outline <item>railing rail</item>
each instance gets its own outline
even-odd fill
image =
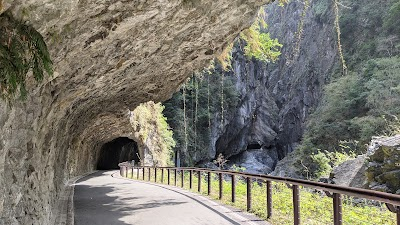
[[[197,171],[197,175],[200,179],[202,172],[207,174],[208,189],[207,192],[210,196],[211,188],[211,174],[217,174],[219,182],[219,199],[222,199],[223,189],[223,175],[227,175],[231,177],[232,193],[231,200],[235,203],[235,182],[236,176],[244,178],[246,180],[247,190],[246,202],[248,211],[250,211],[252,205],[251,186],[253,180],[262,181],[266,183],[267,194],[266,198],[267,206],[267,218],[272,217],[272,187],[271,182],[283,183],[292,189],[293,201],[294,225],[300,225],[300,210],[299,187],[300,186],[324,191],[327,195],[327,196],[332,198],[333,216],[334,225],[342,225],[342,196],[345,195],[381,202],[386,204],[390,212],[397,214],[397,225],[400,225],[400,195],[393,194],[359,188],[345,187],[337,185],[298,179],[283,177],[279,177],[260,174],[256,174],[241,172],[203,168],[187,167],[152,167],[146,166],[134,167],[128,163],[119,163],[121,176],[127,177],[127,170],[132,169],[132,175],[135,168],[138,172],[137,178],[141,169],[144,172],[146,167],[149,171],[149,182],[150,180],[150,169],[154,169],[156,174],[157,169],[161,169],[163,174],[165,169],[166,169],[168,173],[167,183],[170,184],[170,170],[175,172],[174,180],[175,178],[174,185],[177,186],[177,172],[181,170],[182,181],[181,185],[183,188],[183,175],[185,171],[189,172],[190,190],[192,187],[192,177]],[[200,184],[198,188],[200,191]],[[143,181],[144,179],[144,173],[143,174]]]

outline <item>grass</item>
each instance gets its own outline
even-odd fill
[[[273,182],[272,195],[272,203],[273,207],[272,214],[272,218],[266,219],[266,183],[254,181],[252,184],[252,208],[250,212],[261,218],[266,220],[272,224],[282,225],[289,224],[293,224],[292,190],[283,184]],[[343,200],[343,224],[354,225],[392,225],[396,224],[396,214],[392,213],[382,204],[375,202],[358,200],[344,195]],[[300,188],[300,200],[301,224],[312,225],[333,224],[333,208],[332,199],[321,193],[307,188]],[[219,184],[217,174],[211,174],[211,193],[209,198],[245,211],[246,209],[246,196],[247,188],[245,179],[236,178],[236,199],[235,203],[231,203],[231,178],[225,175],[223,183],[223,197],[219,201]],[[201,195],[207,195],[207,174],[202,172],[201,181]],[[198,187],[198,181],[197,172],[193,172],[192,189],[190,190],[197,193]],[[184,189],[189,190],[189,172],[184,172]],[[177,179],[177,186],[181,188],[181,172],[178,172]],[[157,183],[161,183],[161,169],[157,169]],[[174,173],[171,169],[170,181],[170,185],[174,185]],[[127,177],[137,179],[135,170],[133,176],[130,170]],[[167,170],[164,170],[164,184],[167,184]],[[152,168],[150,178],[154,183],[154,171]],[[145,181],[148,181],[148,168],[145,171]],[[142,180],[142,170],[140,170],[139,180]]]

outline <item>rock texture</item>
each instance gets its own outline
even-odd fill
[[[267,31],[283,45],[282,54],[276,63],[263,63],[249,60],[245,57],[241,46],[236,46],[233,54],[232,71],[228,75],[236,86],[240,100],[236,108],[229,109],[222,129],[218,127],[219,122],[216,122],[213,128],[211,158],[221,153],[228,157],[234,156],[232,163],[244,164],[253,171],[269,173],[276,167],[277,162],[293,151],[302,138],[308,116],[320,102],[324,84],[328,82],[338,61],[333,20],[334,19],[332,5],[321,5],[319,1],[311,1],[311,7],[305,11],[303,34],[299,40],[296,35],[304,6],[301,2],[293,1],[283,8],[276,3],[265,7],[266,16],[265,20],[269,26]],[[258,144],[263,153],[261,158],[257,151],[246,151]],[[289,169],[282,166],[282,171],[277,171],[277,174],[282,174]],[[261,164],[265,164],[262,169]]]
[[[376,138],[372,140],[368,152],[369,157],[368,162],[366,173],[369,188],[376,190],[393,193],[400,194],[400,134],[392,137],[382,137]]]
[[[55,67],[55,75],[41,84],[35,84],[30,78],[27,85],[30,94],[24,102],[16,101],[11,108],[3,101],[0,105],[0,224],[53,224],[56,217],[57,200],[64,188],[64,184],[72,176],[82,174],[95,168],[98,152],[102,145],[118,137],[132,137],[128,111],[140,103],[150,100],[159,101],[167,99],[193,70],[203,67],[231,41],[242,30],[250,25],[259,6],[269,1],[265,0],[227,0],[215,1],[207,0],[195,1],[133,0],[121,1],[73,0],[69,1],[55,0],[2,0],[3,5],[9,8],[16,18],[28,21],[46,38]]]
[[[366,182],[367,182],[365,174],[366,166],[366,162],[367,156],[365,155],[361,155],[356,158],[351,160],[346,161],[334,168],[330,175],[330,179],[336,184],[342,186],[352,187],[363,188],[366,186]]]

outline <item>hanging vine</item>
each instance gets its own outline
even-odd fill
[[[186,84],[183,84],[182,92],[183,102],[183,109],[184,125],[184,144],[185,148],[184,149],[186,153],[188,148],[188,143],[187,126],[186,109]]]
[[[209,132],[211,135],[211,130],[210,132],[211,127],[211,123],[210,106],[210,74],[207,74],[207,107],[208,123]]]
[[[297,30],[295,34],[294,47],[292,53],[290,58],[289,56],[289,60],[287,60],[286,64],[289,65],[294,61],[294,59],[298,57],[300,50],[300,45],[304,32],[305,19],[307,14],[307,12],[310,6],[310,0],[304,0],[303,2],[304,6],[301,14]]]
[[[334,6],[335,18],[334,25],[336,29],[337,37],[337,42],[339,55],[342,67],[342,75],[346,75],[347,71],[347,67],[343,54],[341,42],[341,33],[339,21],[339,13],[338,0],[333,0],[334,2]]]
[[[195,91],[195,111],[194,128],[194,149],[195,153],[197,149],[197,129],[198,113],[198,90],[199,92],[198,83],[199,82],[196,78],[196,74],[194,77],[195,87],[194,85]]]
[[[7,11],[0,15],[0,94],[0,98],[9,101],[19,92],[21,97],[24,98],[27,93],[25,83],[28,72],[31,71],[35,80],[39,81],[43,80],[45,71],[51,76],[53,73],[52,62],[46,45],[41,34],[35,30],[32,26],[28,25],[23,22],[15,20],[10,12]]]
[[[225,75],[221,74],[221,129],[223,128],[224,118],[224,76]]]

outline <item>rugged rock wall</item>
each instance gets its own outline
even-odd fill
[[[16,101],[11,108],[3,101],[0,105],[0,224],[55,224],[57,201],[68,178],[94,169],[97,159],[97,152],[103,144],[121,136],[132,137],[128,111],[140,103],[150,100],[159,101],[164,100],[170,96],[191,71],[203,67],[231,41],[242,30],[250,25],[259,6],[269,1],[259,0],[183,1],[179,0],[165,1],[161,0],[118,1],[74,0],[70,1],[54,0],[1,0],[2,6],[8,7],[16,18],[28,21],[46,38],[55,67],[55,75],[39,85],[29,80],[27,86],[30,94],[24,102]]]
[[[389,137],[384,137],[376,138],[372,140],[368,150],[368,154],[367,167],[364,171],[366,175],[367,179],[367,184],[370,189],[392,193],[400,194],[400,135]]]
[[[279,42],[283,44],[282,54],[276,63],[262,63],[248,60],[238,45],[233,55],[233,71],[229,75],[235,84],[240,96],[240,101],[237,107],[229,110],[225,120],[225,125],[222,132],[218,129],[218,125],[214,125],[212,141],[214,148],[211,155],[222,153],[228,157],[237,155],[231,159],[230,164],[237,164],[245,166],[251,171],[269,173],[274,169],[277,162],[293,150],[302,137],[306,120],[311,111],[318,105],[322,94],[322,88],[332,74],[337,62],[337,45],[335,39],[336,34],[333,24],[334,16],[331,4],[322,4],[318,1],[311,1],[310,8],[305,11],[303,34],[299,40],[297,35],[299,24],[302,20],[303,4],[293,0],[288,6],[280,7],[275,3],[265,8],[266,16],[265,20],[269,26],[268,30],[273,38],[278,38]]]

